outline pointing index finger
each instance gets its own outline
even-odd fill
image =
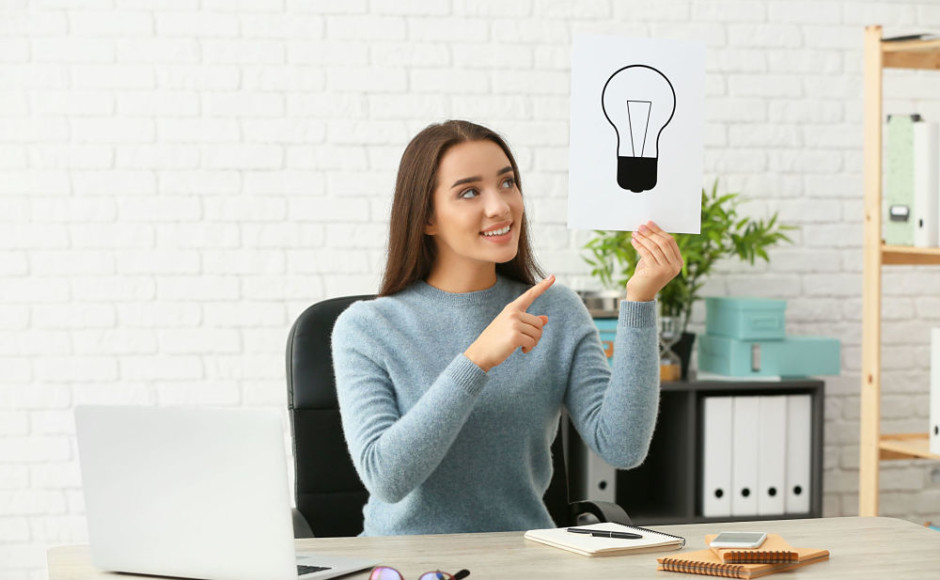
[[[524,311],[555,282],[555,275],[550,275],[528,290],[511,303]]]

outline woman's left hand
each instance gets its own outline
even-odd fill
[[[649,221],[632,234],[632,243],[640,257],[634,274],[627,283],[627,300],[638,301],[649,301],[654,300],[658,292],[682,270],[683,260],[675,239],[653,222]]]

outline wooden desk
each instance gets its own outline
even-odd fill
[[[590,558],[524,540],[520,532],[503,533],[365,538],[323,538],[297,541],[298,551],[314,551],[373,557],[401,571],[406,580],[414,580],[423,572],[436,569],[453,572],[465,567],[471,571],[470,579],[523,578],[581,579],[586,578],[680,578],[675,574],[656,571],[656,558],[664,553],[650,553],[601,558]],[[831,560],[786,573],[787,579],[808,578],[844,579],[931,578],[940,576],[940,533],[912,523],[891,518],[835,518],[663,526],[656,527],[661,531],[684,536],[687,540],[686,551],[705,548],[704,534],[725,530],[757,530],[779,533],[794,546],[830,549]],[[50,549],[48,553],[49,579],[54,580],[127,579],[135,577],[103,572],[91,566],[88,546],[64,546]],[[367,578],[368,571],[344,577],[359,580]]]

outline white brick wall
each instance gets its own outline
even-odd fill
[[[288,327],[303,307],[328,296],[375,291],[381,273],[388,213],[398,157],[410,136],[430,122],[457,116],[489,124],[509,138],[523,169],[536,246],[545,268],[576,288],[593,285],[578,252],[588,235],[565,228],[570,42],[576,32],[700,39],[707,44],[706,184],[714,177],[756,200],[747,211],[779,210],[784,220],[799,226],[794,245],[775,250],[772,263],[752,270],[730,263],[707,283],[710,293],[750,293],[787,298],[792,331],[838,336],[843,342],[843,375],[826,381],[825,515],[853,514],[857,511],[862,197],[861,35],[865,24],[882,23],[890,33],[940,29],[940,9],[929,1],[676,1],[653,3],[643,0],[283,0],[89,0],[81,2],[0,0],[0,580],[44,577],[48,546],[86,541],[71,409],[81,403],[285,406],[283,352]],[[921,432],[926,425],[927,328],[940,325],[940,270],[900,268],[885,276],[884,429]],[[882,513],[916,520],[940,520],[940,489],[929,462],[893,462],[882,465]],[[940,76],[890,71],[885,109],[938,115]]]

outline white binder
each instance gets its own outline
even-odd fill
[[[940,454],[940,328],[935,328],[931,330],[930,367],[930,410],[929,443],[930,452],[934,454]]]
[[[733,496],[731,506],[733,516],[748,516],[757,514],[757,498],[759,447],[759,396],[735,396],[733,401],[732,480]]]
[[[706,517],[726,517],[731,515],[732,423],[732,397],[726,396],[722,397],[715,396],[703,398],[703,456],[702,515]]]
[[[920,115],[889,115],[884,132],[885,149],[883,163],[884,174],[883,207],[885,214],[883,222],[883,236],[887,244],[910,246],[914,244],[914,227],[913,208],[914,202],[913,153],[913,126],[922,122]]]
[[[914,200],[912,211],[914,234],[914,247],[936,247],[938,243],[938,221],[940,214],[938,207],[940,203],[940,189],[938,189],[938,165],[940,161],[938,150],[938,123],[924,121],[913,124],[913,178]]]
[[[808,513],[810,509],[810,491],[812,416],[812,403],[810,395],[787,395],[787,435],[786,494],[785,507],[786,513]]]
[[[785,510],[785,487],[787,415],[787,396],[759,396],[759,442],[760,456],[758,462],[758,488],[757,511],[758,515],[784,514]]]

